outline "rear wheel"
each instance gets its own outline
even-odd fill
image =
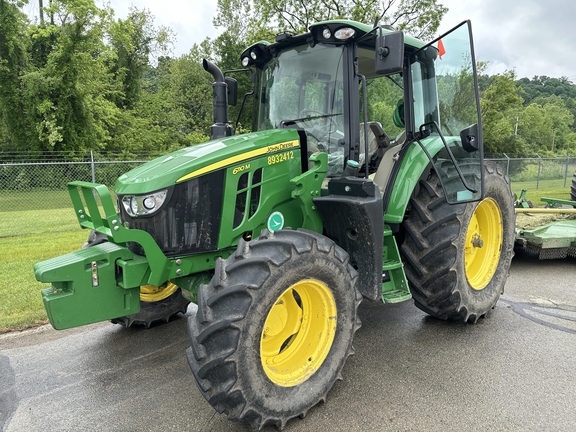
[[[340,379],[343,366],[353,351],[352,344],[353,335],[360,325],[356,312],[362,297],[356,288],[357,272],[348,264],[349,256],[328,238],[309,231],[280,230],[272,234],[265,231],[261,237],[250,242],[241,241],[235,254],[225,260],[218,260],[212,282],[199,288],[197,315],[189,318],[190,347],[187,352],[189,363],[201,393],[218,412],[227,414],[230,420],[250,423],[257,431],[269,424],[282,429],[288,420],[297,416],[304,417],[309,409],[325,398],[336,379]]]
[[[477,203],[450,205],[446,201],[442,187],[436,174],[432,172],[427,180],[420,180],[420,189],[410,201],[411,211],[405,223],[406,237],[401,249],[412,294],[416,305],[425,312],[440,319],[474,323],[494,307],[504,289],[512,257],[515,234],[515,211],[508,179],[498,165],[485,162],[485,199]]]
[[[571,185],[571,190],[570,194],[571,198],[572,201],[576,201],[576,172],[573,176],[572,182]]]

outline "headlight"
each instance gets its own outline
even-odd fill
[[[132,217],[150,215],[159,209],[165,201],[167,194],[167,189],[144,195],[127,195],[122,198],[122,203],[126,212]]]
[[[352,28],[346,27],[345,28],[341,28],[335,32],[335,36],[337,39],[344,40],[348,39],[354,36],[355,32],[356,31]]]

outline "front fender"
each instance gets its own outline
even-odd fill
[[[402,223],[406,209],[413,191],[425,170],[431,163],[428,157],[417,142],[413,142],[409,146],[401,162],[400,168],[392,186],[392,189],[384,217],[385,223],[390,224]],[[438,137],[429,137],[420,141],[431,157],[434,157],[438,152],[444,148],[442,140]]]

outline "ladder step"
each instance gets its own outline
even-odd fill
[[[402,268],[403,265],[401,261],[393,260],[386,260],[385,262],[384,260],[382,267],[383,271],[386,270],[391,270],[399,268]]]

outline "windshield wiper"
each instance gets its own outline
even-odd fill
[[[287,120],[282,120],[279,124],[279,128],[282,128],[300,122],[319,119],[334,117],[340,115],[344,114],[342,113],[334,113],[332,114],[325,114],[314,116],[308,116],[300,118],[293,119]]]

